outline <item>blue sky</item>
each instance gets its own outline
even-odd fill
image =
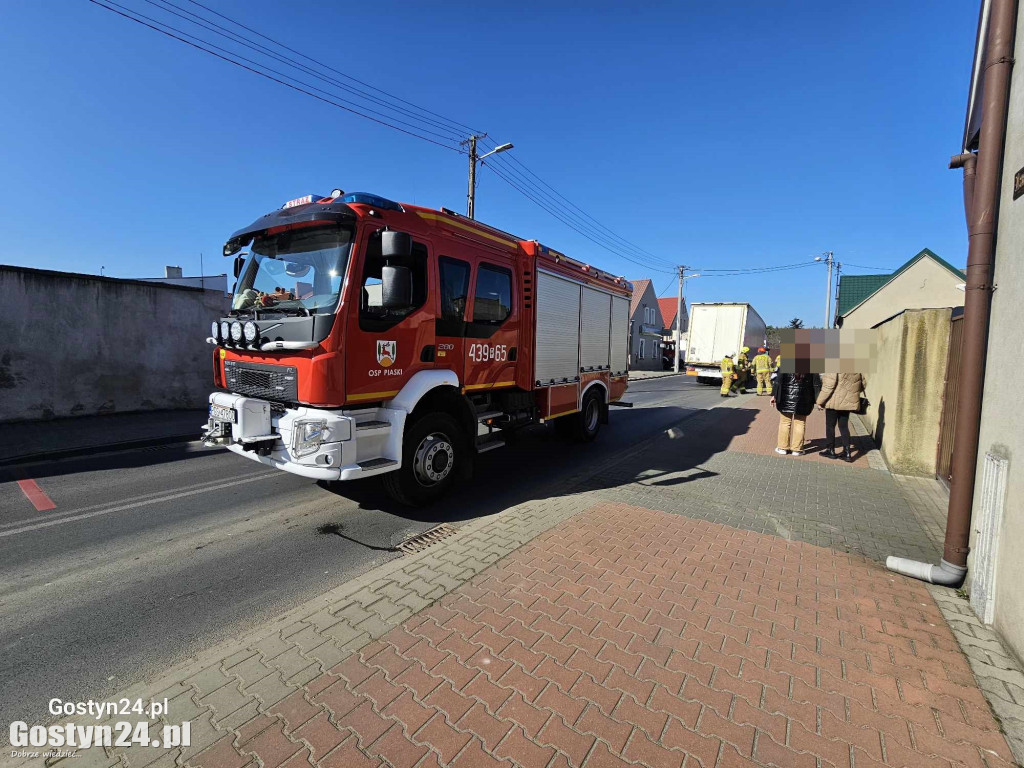
[[[516,145],[512,153],[559,192],[627,240],[670,262],[720,269],[792,264],[832,249],[838,261],[892,270],[926,246],[961,268],[967,258],[960,173],[945,169],[949,156],[959,151],[977,13],[976,3],[928,0],[893,3],[517,3],[344,3],[203,0],[210,7],[375,86]],[[82,0],[5,0],[0,37],[0,101],[6,108],[0,127],[0,201],[5,227],[0,263],[128,277],[159,276],[167,263],[197,275],[202,252],[208,274],[229,269],[219,250],[228,234],[292,197],[342,187],[433,207],[465,208],[466,158],[342,112],[168,39]],[[566,227],[484,168],[479,179],[477,218],[628,277],[653,279],[660,294],[673,276],[625,262]],[[823,322],[825,272],[819,266],[758,276],[697,278],[687,283],[688,301],[751,301],[770,324],[801,316],[809,326]],[[158,12],[142,0],[118,0],[150,16]]]

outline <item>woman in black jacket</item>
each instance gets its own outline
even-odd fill
[[[804,439],[806,418],[813,410],[815,403],[815,375],[808,373],[780,373],[773,384],[771,404],[780,411],[780,421],[776,453],[783,455],[789,454],[800,455],[804,453]]]

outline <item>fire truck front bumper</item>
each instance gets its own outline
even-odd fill
[[[356,464],[356,426],[353,418],[331,411],[307,407],[282,408],[267,401],[223,392],[210,394],[210,416],[204,431],[204,444],[211,446],[218,445],[248,459],[310,479],[331,481],[348,478],[351,473],[346,471]]]

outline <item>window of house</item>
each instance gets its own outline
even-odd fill
[[[481,264],[478,268],[474,301],[473,323],[479,323],[497,326],[502,324],[511,313],[511,295],[512,277],[509,270],[486,264]]]
[[[639,346],[638,359],[643,359],[645,356],[645,340],[641,338],[639,342]]]

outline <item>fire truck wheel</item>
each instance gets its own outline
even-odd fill
[[[576,416],[576,436],[578,440],[585,442],[593,441],[596,437],[600,427],[602,403],[603,399],[596,386],[585,396],[580,412]]]
[[[442,496],[452,484],[466,458],[463,435],[456,420],[446,413],[428,413],[409,426],[404,437],[402,466],[399,470],[383,475],[384,488],[395,501],[411,506],[426,504]]]

